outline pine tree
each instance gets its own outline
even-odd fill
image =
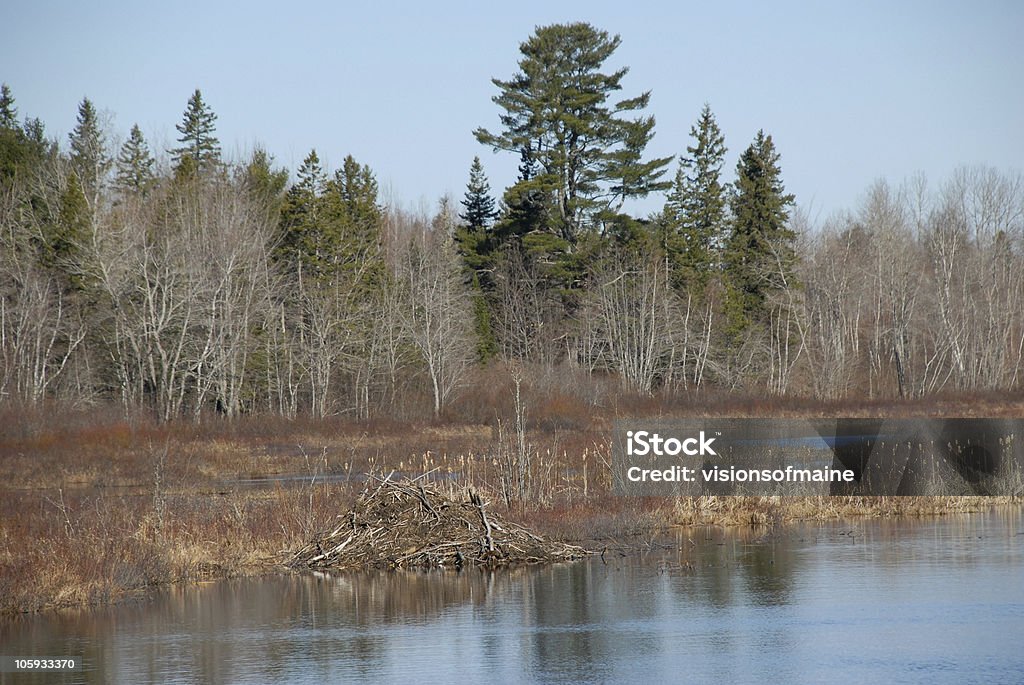
[[[325,212],[332,248],[329,254],[333,268],[339,272],[354,272],[358,274],[358,287],[363,288],[374,288],[380,286],[383,281],[385,271],[380,248],[383,213],[378,201],[378,184],[369,166],[359,164],[351,155],[346,155],[341,167],[327,184],[325,196]]]
[[[524,236],[536,233],[554,233],[552,215],[556,213],[553,188],[540,173],[531,148],[528,144],[520,153],[521,161],[518,169],[519,173],[516,182],[505,191],[503,198],[504,211],[500,219],[494,227],[494,250],[500,249],[514,241],[521,241]]]
[[[493,100],[506,111],[501,117],[503,131],[496,134],[480,127],[474,133],[478,141],[495,149],[530,154],[539,172],[520,188],[520,194],[528,190],[550,193],[555,198],[554,213],[548,226],[572,248],[583,231],[594,228],[593,218],[607,212],[617,213],[626,199],[640,197],[669,186],[659,180],[671,158],[641,161],[644,149],[653,135],[654,117],[626,118],[627,114],[647,108],[650,92],[611,104],[608,99],[621,88],[621,81],[629,69],[622,68],[612,73],[602,73],[601,68],[619,46],[621,39],[582,22],[541,27],[521,47],[520,72],[507,81],[492,79],[501,92]]]
[[[95,107],[88,98],[83,98],[79,106],[76,126],[69,135],[71,150],[70,157],[72,168],[78,176],[82,191],[91,208],[95,211],[104,182],[112,163],[107,153],[105,137],[100,127]]]
[[[495,252],[498,242],[492,228],[494,220],[499,216],[479,157],[474,157],[470,170],[470,176],[465,195],[461,203],[465,209],[459,216],[463,223],[455,229],[455,244],[468,273],[473,307],[474,327],[477,343],[477,359],[485,363],[496,354],[498,348],[492,325],[492,308],[498,305],[493,301]]]
[[[489,230],[498,213],[495,208],[495,202],[490,193],[490,187],[478,156],[474,158],[470,171],[470,177],[465,195],[461,203],[465,209],[459,216],[463,223],[456,230],[456,244],[466,266],[471,272],[486,272],[491,268],[490,258],[494,243],[489,238]]]
[[[171,151],[177,170],[192,170],[199,173],[204,173],[219,167],[221,152],[219,142],[215,135],[215,124],[217,116],[202,99],[201,91],[197,88],[189,101],[181,123],[175,126],[182,135],[178,140],[182,146]]]
[[[726,205],[726,193],[720,179],[726,149],[723,136],[709,107],[706,103],[699,119],[689,132],[696,144],[686,147],[687,155],[681,159],[672,190],[667,200],[662,219],[665,234],[663,247],[673,268],[674,283],[680,287],[703,287],[716,266],[728,229],[725,213]]]
[[[15,106],[15,100],[7,84],[1,84],[0,89],[0,183],[5,183],[14,177],[22,169],[37,160],[36,152],[42,152],[41,147],[33,146],[26,132],[17,122],[17,110]]]
[[[262,206],[271,224],[276,224],[279,218],[284,199],[284,193],[289,175],[285,169],[273,169],[274,158],[263,147],[257,147],[253,152],[251,158],[244,168],[242,175],[242,182],[252,198]]]
[[[304,278],[325,284],[358,272],[361,287],[380,282],[384,271],[380,253],[382,212],[377,202],[378,185],[369,167],[358,164],[350,154],[329,181],[325,176],[315,151],[311,151],[298,172],[298,180],[287,193],[282,214],[283,237],[278,254],[288,259],[295,268],[301,268]]]
[[[77,263],[83,245],[88,238],[91,227],[88,204],[76,174],[69,174],[66,187],[59,197],[58,211],[55,220],[44,225],[39,255],[40,263],[56,272],[67,285],[74,289],[79,289],[82,283],[80,269]]]
[[[796,198],[791,194],[786,194],[781,177],[780,159],[770,135],[766,136],[762,129],[737,163],[737,177],[731,202],[732,212],[732,229],[723,255],[732,299],[730,317],[733,329],[742,329],[751,323],[763,321],[766,315],[765,302],[768,294],[792,284],[792,274],[796,259],[794,246],[796,235],[788,226],[789,212]]]
[[[495,202],[490,193],[490,187],[479,158],[477,155],[473,160],[470,171],[470,177],[464,199],[461,202],[465,209],[459,216],[465,223],[468,228],[476,232],[485,231],[499,214],[495,209]]]
[[[346,155],[342,167],[335,172],[335,176],[328,184],[328,193],[333,193],[338,204],[334,208],[341,211],[339,215],[343,221],[346,237],[365,248],[374,247],[378,244],[380,224],[382,213],[378,201],[378,185],[369,166],[359,164],[351,155]]]
[[[288,268],[310,277],[316,277],[320,270],[320,252],[323,241],[320,235],[321,206],[327,179],[314,148],[306,157],[297,172],[297,181],[286,192],[281,212],[281,239],[275,252],[277,258],[284,261]]]
[[[123,193],[145,196],[153,186],[156,180],[153,168],[155,163],[148,146],[138,125],[136,123],[131,129],[128,140],[123,144],[116,160],[117,171],[116,176],[116,188]]]
[[[576,250],[579,245],[589,245],[596,235],[592,232],[580,235],[575,242],[570,241],[558,227],[562,225],[558,207],[558,191],[549,174],[545,174],[540,164],[536,162],[531,145],[522,149],[518,180],[505,191],[503,198],[504,212],[491,231],[489,249],[495,261],[508,257],[512,251],[519,252],[521,258],[532,264],[550,287],[560,291],[571,289],[578,283],[585,268],[586,250]]]
[[[14,104],[15,100],[11,93],[9,86],[5,83],[0,86],[0,128],[7,129],[18,129],[17,114],[17,110]]]

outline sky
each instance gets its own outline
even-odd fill
[[[312,147],[333,171],[348,153],[374,170],[387,202],[413,208],[431,207],[445,192],[461,199],[473,156],[480,155],[496,196],[515,179],[518,158],[480,146],[471,133],[477,127],[500,130],[493,78],[508,79],[518,71],[519,47],[538,26],[581,20],[621,37],[621,45],[605,66],[631,69],[623,81],[623,98],[651,90],[650,113],[658,120],[649,156],[679,155],[691,141],[688,134],[704,103],[709,103],[727,140],[726,180],[733,180],[736,160],[761,128],[774,137],[786,186],[814,221],[853,207],[878,178],[895,183],[922,171],[936,185],[962,165],[988,165],[1006,172],[1024,167],[1024,6],[1022,2],[667,2],[428,2],[225,3],[65,2],[37,0],[0,6],[0,79],[11,87],[20,116],[39,117],[65,147],[83,96],[108,116],[111,138],[122,140],[135,122],[156,150],[172,148],[189,95],[198,87],[218,118],[218,134],[226,156],[241,157],[260,144],[293,173]],[[640,215],[661,208],[660,196],[633,206]]]

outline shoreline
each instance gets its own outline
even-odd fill
[[[1024,498],[966,496],[944,497],[795,497],[791,498],[706,496],[677,498],[631,511],[608,512],[603,506],[587,506],[561,511],[543,511],[515,519],[529,526],[532,519],[542,520],[541,526],[532,528],[546,539],[578,546],[595,555],[612,549],[624,556],[645,551],[649,540],[675,531],[711,527],[726,529],[784,528],[801,523],[825,524],[829,522],[886,519],[921,519],[975,514],[996,510],[1024,510]],[[184,574],[138,585],[121,586],[95,578],[52,588],[57,592],[48,598],[38,595],[38,585],[24,606],[7,603],[0,612],[0,621],[65,610],[88,610],[135,601],[145,602],[152,593],[176,586],[185,586],[223,580],[309,573],[314,571],[356,573],[382,570],[372,565],[334,569],[298,569],[287,566],[285,560],[307,541],[296,540],[294,546],[269,557],[260,557],[256,551],[234,557],[236,564],[225,564],[225,558],[215,555],[205,558],[193,556],[196,551],[170,547],[164,550],[170,560],[188,555],[192,560]],[[593,534],[582,537],[564,537],[558,530],[590,530]],[[54,572],[52,567],[43,567],[34,572]],[[512,563],[507,566],[536,565],[532,563]],[[456,573],[461,569],[443,568]],[[394,568],[389,570],[424,570]]]
[[[169,585],[281,572],[284,558],[331,526],[336,516],[350,510],[372,474],[407,476],[430,473],[432,486],[459,498],[470,485],[485,498],[489,510],[557,542],[626,541],[683,525],[757,526],[863,517],[915,517],[962,513],[1003,506],[1022,507],[1024,497],[858,497],[854,496],[780,497],[724,496],[629,498],[611,495],[608,417],[596,415],[564,428],[555,419],[528,426],[521,436],[509,436],[493,426],[472,423],[376,421],[279,422],[260,418],[203,424],[130,422],[108,413],[104,417],[54,414],[36,425],[9,423],[0,434],[0,616],[9,617],[62,608],[100,606],[132,599]],[[528,478],[518,483],[509,480],[510,438],[523,437]]]

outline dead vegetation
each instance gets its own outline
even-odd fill
[[[673,417],[699,413],[737,416],[868,415],[1024,416],[1022,400],[974,397],[969,400],[888,406],[869,404],[811,408],[795,401],[774,406],[735,398],[695,405],[622,404],[586,414],[584,404],[562,404],[562,395],[542,396],[523,385],[522,405],[517,409],[513,387],[489,388],[507,404],[499,411],[480,402],[481,421],[319,420],[248,417],[194,424],[128,420],[115,411],[0,413],[0,615],[117,602],[167,584],[280,571],[282,561],[295,558],[299,569],[351,562],[328,557],[304,566],[304,562],[343,543],[355,528],[351,518],[335,518],[350,510],[369,535],[375,520],[393,518],[392,528],[346,543],[354,550],[363,545],[363,558],[350,567],[456,567],[459,553],[465,566],[573,557],[572,545],[633,547],[674,525],[740,526],[859,517],[922,516],[977,511],[1000,505],[1020,507],[1024,499],[1017,497],[624,498],[611,495],[609,430],[612,418],[622,415]],[[370,473],[392,473],[401,479],[432,472],[434,495],[423,478],[428,507],[407,481],[393,481],[377,494],[392,499],[384,510],[368,500],[356,503]],[[322,551],[301,558],[298,553],[318,540]],[[480,493],[479,507],[466,497],[469,486]],[[493,555],[481,513],[492,527]],[[486,407],[495,421],[483,421]],[[436,521],[429,508],[444,514]]]
[[[1020,498],[1011,496],[816,496],[793,497],[751,496],[723,496],[706,495],[697,497],[682,497],[674,499],[666,512],[669,522],[678,526],[701,525],[719,525],[726,526],[783,524],[794,521],[823,521],[858,518],[916,517],[978,512],[997,506],[1020,504]]]
[[[396,481],[386,477],[373,479],[375,486],[363,492],[350,511],[337,517],[333,530],[320,534],[293,554],[287,565],[302,569],[407,568],[425,568],[477,566],[485,567],[572,560],[584,557],[589,553],[581,547],[546,539],[488,509],[488,504],[477,491],[470,487],[462,500],[453,499],[436,489],[423,485],[420,479]]]

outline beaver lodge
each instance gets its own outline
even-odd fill
[[[287,565],[299,569],[422,568],[480,566],[485,567],[573,560],[584,557],[589,552],[580,547],[549,540],[487,509],[487,503],[470,487],[464,501],[457,501],[415,480],[396,481],[389,478],[377,479],[377,488],[364,490],[349,513],[337,517],[337,527],[317,536],[292,555]]]

